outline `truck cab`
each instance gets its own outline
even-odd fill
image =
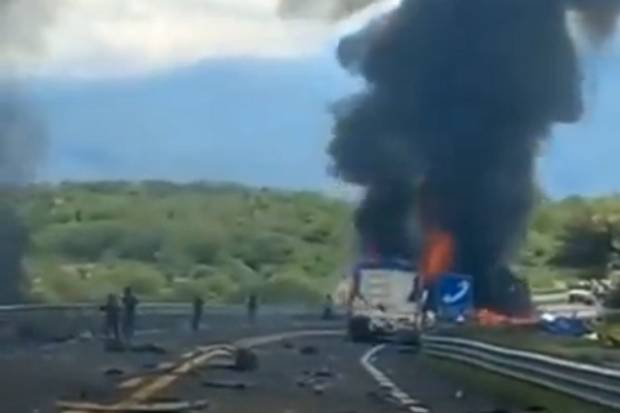
[[[412,264],[405,261],[395,260],[363,261],[358,264],[354,270],[350,280],[351,285],[349,299],[347,304],[348,314],[348,331],[350,338],[354,341],[366,341],[393,338],[401,339],[405,337],[417,338],[416,317],[418,309],[417,303],[412,299],[412,292],[418,275]]]

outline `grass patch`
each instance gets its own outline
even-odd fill
[[[532,384],[508,378],[460,363],[438,359],[423,355],[423,362],[428,368],[456,379],[463,384],[463,391],[480,392],[486,394],[491,394],[497,399],[522,408],[526,411],[534,407],[544,408],[546,412],[569,413],[612,413],[618,411],[591,404],[582,401]]]

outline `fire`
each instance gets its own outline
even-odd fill
[[[512,317],[486,309],[480,309],[476,315],[477,323],[481,326],[489,327],[512,326],[528,326],[536,324],[538,322],[537,317],[533,315],[518,317]]]
[[[437,218],[437,214],[441,207],[439,202],[427,180],[424,179],[419,182],[417,190],[419,201],[417,212],[419,223],[420,221],[424,236],[420,266],[420,270],[423,283],[428,284],[434,282],[441,274],[450,270],[454,264],[455,242],[453,235],[439,226]]]
[[[437,229],[431,229],[426,231],[420,268],[423,279],[425,283],[433,282],[440,275],[450,270],[453,264],[454,256],[454,240],[451,234],[445,231]]]

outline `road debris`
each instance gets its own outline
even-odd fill
[[[118,387],[120,389],[128,389],[135,388],[140,385],[144,382],[144,378],[142,377],[134,377],[129,379],[128,379],[119,384]]]
[[[137,353],[148,353],[162,355],[167,354],[168,350],[158,345],[151,343],[145,343],[143,344],[137,344],[130,347],[130,351]]]
[[[114,376],[121,376],[125,374],[124,370],[121,369],[116,367],[111,367],[113,368],[109,368],[105,369],[103,373],[104,375],[109,377]]]
[[[240,381],[213,380],[207,380],[202,382],[202,385],[206,387],[226,389],[241,390],[245,390],[252,386],[248,383]]]
[[[104,347],[104,351],[109,352],[117,353],[124,352],[126,351],[126,347],[120,340],[110,339],[105,339],[103,343]]]
[[[313,373],[314,377],[326,378],[330,378],[334,377],[334,373],[326,366],[325,366],[314,372]]]
[[[256,355],[256,353],[249,349],[245,348],[237,348],[234,354],[234,360],[233,369],[239,371],[255,371],[258,367],[258,358]]]
[[[319,353],[319,351],[317,347],[313,345],[305,345],[300,348],[299,353],[305,355],[315,355]]]
[[[324,394],[326,387],[324,384],[318,384],[313,386],[313,391],[316,395],[320,395]]]
[[[77,339],[80,341],[90,341],[94,339],[94,335],[91,331],[87,330],[78,334]]]
[[[188,413],[203,410],[209,406],[209,403],[205,400],[191,402],[187,401],[164,402],[158,403],[134,404],[130,405],[121,404],[117,405],[102,405],[93,403],[71,402],[61,401],[57,402],[57,407],[66,411],[86,411],[96,413]]]

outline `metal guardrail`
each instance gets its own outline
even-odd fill
[[[551,304],[564,303],[568,303],[569,299],[569,291],[563,292],[557,292],[545,294],[534,294],[532,297],[532,301],[536,304]]]
[[[72,303],[68,304],[26,304],[0,305],[0,317],[4,314],[30,314],[42,312],[57,313],[65,312],[88,313],[98,313],[103,303]],[[189,302],[141,302],[138,308],[139,313],[144,314],[191,314],[193,305]],[[285,315],[305,314],[310,311],[319,312],[318,308],[311,309],[303,306],[295,306],[261,305],[261,312],[268,313],[277,313]],[[204,311],[208,313],[215,313],[220,312],[229,314],[242,313],[246,310],[244,305],[205,305]]]
[[[13,313],[57,312],[73,311],[86,312],[98,312],[102,304],[86,303],[73,303],[71,304],[26,304],[4,305],[0,305],[0,314]],[[191,304],[187,303],[142,303],[139,308],[141,312],[155,312],[180,311],[191,312]],[[218,308],[216,307],[208,307],[211,308]]]
[[[585,401],[620,410],[620,370],[612,369],[563,359],[527,351],[517,350],[466,339],[440,336],[424,336],[423,341],[424,352],[432,356],[461,362],[512,378],[539,385]]]

